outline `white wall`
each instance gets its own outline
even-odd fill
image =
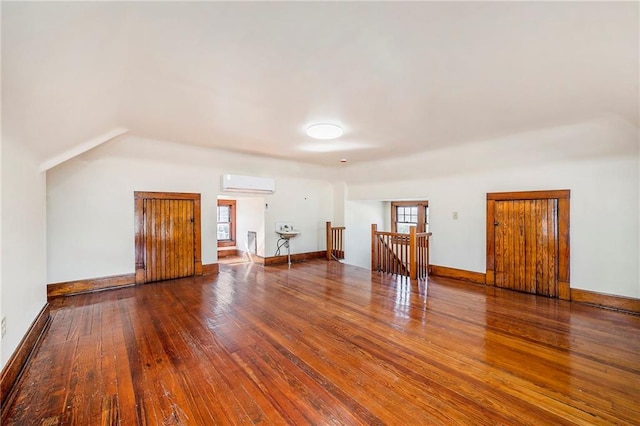
[[[33,155],[25,149],[23,145],[3,136],[2,149],[1,186],[2,195],[1,208],[2,233],[1,238],[2,268],[1,275],[1,316],[6,317],[7,331],[2,341],[0,359],[3,367],[46,302],[46,232],[45,177],[39,170]]]
[[[319,167],[278,160],[256,157],[133,137],[121,137],[50,170],[47,174],[47,281],[51,283],[134,272],[134,222],[133,191],[199,192],[202,196],[202,260],[204,264],[217,262],[216,215],[217,198],[220,191],[220,175],[227,173],[271,177],[276,179],[276,193],[263,197],[269,208],[265,216],[265,249],[267,257],[274,254],[276,234],[268,229],[274,229],[275,221],[292,220],[303,233],[292,244],[292,253],[320,250],[324,247],[324,221],[331,220],[333,193],[329,182],[315,177],[326,175],[326,171]]]
[[[371,224],[377,224],[379,231],[390,231],[390,203],[382,201],[347,201],[345,204],[345,232],[344,241],[345,256],[344,263],[371,269],[371,258],[370,254],[371,244]]]
[[[351,179],[348,190],[349,200],[394,199],[424,197],[430,204],[431,260],[433,264],[481,272],[485,272],[486,218],[486,193],[491,192],[556,189],[571,189],[570,233],[571,245],[571,287],[632,297],[640,297],[639,272],[639,173],[637,128],[620,121],[607,119],[516,135],[505,138],[405,159],[396,159],[349,170],[346,179]],[[460,219],[452,220],[452,211],[457,211]],[[394,180],[393,174],[403,177]]]
[[[274,256],[277,248],[278,236],[275,232],[277,222],[292,222],[296,230],[300,231],[299,235],[289,241],[291,254],[326,250],[326,221],[331,221],[333,213],[333,201],[334,197],[332,185],[327,180],[312,180],[301,178],[295,179],[282,179],[276,183],[276,193],[265,201],[269,206],[266,211],[265,226],[265,257]]]
[[[334,194],[334,206],[333,219],[332,226],[344,226],[345,222],[345,203],[347,195],[347,186],[345,182],[341,181],[337,182],[333,182]]]
[[[236,200],[236,249],[246,252],[251,251],[247,244],[247,235],[249,231],[256,232],[257,256],[265,257],[265,199],[262,197],[237,197]]]

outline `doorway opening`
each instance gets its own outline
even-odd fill
[[[217,221],[218,261],[221,264],[259,263],[264,258],[265,220],[265,200],[261,196],[241,195],[232,197],[228,196],[218,196]]]

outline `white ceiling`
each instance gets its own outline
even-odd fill
[[[347,157],[350,164],[395,156],[402,156],[611,114],[639,126],[639,3],[472,2],[384,3],[369,2],[341,3],[180,3],[14,3],[2,1],[2,104],[3,136],[28,144],[40,161],[46,161],[120,127],[140,136],[334,166]],[[328,121],[342,123],[346,135],[335,141],[323,142],[310,139],[303,133],[307,124]]]

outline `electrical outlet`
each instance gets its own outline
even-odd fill
[[[452,218],[455,220],[459,219],[458,218],[458,212],[456,211],[455,210],[452,214]]]
[[[1,327],[0,325],[1,331],[1,336],[3,339],[6,333],[6,317],[3,317],[1,321]]]

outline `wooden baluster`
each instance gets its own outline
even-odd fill
[[[425,278],[427,277],[427,263],[426,250],[426,246],[428,242],[428,236],[425,235],[423,238],[422,245],[422,277]]]
[[[399,247],[399,242],[397,238],[390,237],[393,239],[393,249],[390,255],[393,266],[393,274],[397,275],[398,271],[398,257],[396,254],[394,257],[394,254],[398,253]]]
[[[379,259],[379,270],[384,273],[386,252],[384,249],[385,240],[384,242],[384,236],[380,236],[379,239],[378,253]]]
[[[427,275],[427,277],[429,273],[430,257],[430,235],[427,236],[426,256]]]
[[[389,272],[393,274],[395,265],[394,264],[394,260],[392,256],[392,253],[394,249],[395,242],[391,236],[388,236],[389,240],[389,249],[387,253],[387,256],[389,260]]]
[[[406,269],[404,265],[405,263],[403,258],[405,249],[406,249],[406,245],[404,239],[405,238],[403,238],[398,241],[398,249],[397,253],[396,260],[398,264],[398,275],[404,275],[405,273],[405,269]]]
[[[381,272],[384,272],[385,263],[385,259],[386,253],[384,244],[385,244],[384,236],[380,235],[379,238],[378,252],[379,260],[379,267]]]
[[[389,241],[389,237],[390,236],[387,235],[383,236],[384,240],[384,243],[382,247],[383,251],[384,258],[383,262],[385,266],[384,265],[383,271],[388,273],[389,269],[389,263],[388,265],[389,259],[389,243],[392,241]]]
[[[407,256],[410,256],[406,258],[406,259],[410,259],[408,258],[411,257],[411,248],[410,246],[407,250]],[[416,248],[416,257],[418,254],[418,252]],[[416,267],[416,272],[418,272],[417,266]],[[415,264],[417,265],[417,263]]]
[[[389,238],[392,242],[393,245],[391,250],[390,251],[390,255],[393,262],[393,268],[390,272],[393,274],[397,273],[396,269],[398,256],[399,255],[398,251],[400,246],[399,242],[400,238],[397,234],[391,234]]]
[[[395,260],[393,254],[396,249],[395,246],[397,243],[393,237],[389,236],[390,245],[390,249],[388,253],[388,255],[390,266],[390,271],[393,275],[395,272]]]
[[[376,270],[381,270],[382,264],[382,253],[381,248],[382,250],[380,237],[378,236],[376,240],[376,245],[377,243],[376,250],[377,248],[376,255]]]
[[[427,276],[427,264],[426,247],[428,243],[428,236],[425,235],[423,238],[422,247],[422,275],[425,279]]]
[[[385,266],[384,271],[387,272],[388,272],[388,268],[389,266],[388,262],[389,258],[388,254],[388,245],[389,243],[388,236],[385,236],[384,257],[384,262]]]
[[[430,238],[430,234],[428,234],[426,238],[425,255],[425,269],[426,267],[425,276],[429,277],[428,276],[430,271],[429,264],[430,261],[429,256]]]
[[[411,248],[412,247],[408,246],[406,252],[407,250],[407,257],[405,257],[405,261],[407,265],[409,264],[409,260],[412,255]],[[416,250],[415,255],[417,255],[417,251]],[[410,271],[406,271],[404,272],[408,272]],[[417,269],[416,270],[417,272]]]
[[[339,239],[339,234],[338,229],[334,228],[332,237],[333,239],[333,246],[334,254],[336,258],[340,258],[339,253],[340,242]]]
[[[336,229],[334,229],[336,228],[332,229],[332,240],[333,244],[332,248],[334,256],[337,258],[339,257],[338,252],[339,243],[338,238],[338,233]]]
[[[416,259],[416,279],[422,278],[421,277],[421,263],[422,265],[421,258],[421,251],[420,247],[421,241],[421,237],[418,235],[416,235],[416,251],[415,255]]]
[[[391,242],[388,237],[387,235],[386,238],[388,242],[386,246],[385,255],[386,262],[386,266],[385,270],[388,272],[390,265],[389,260],[390,262],[389,251],[389,244],[391,244]]]
[[[396,265],[396,274],[399,275],[401,274],[401,265],[400,256],[402,253],[402,240],[397,238],[396,243],[396,249],[394,252],[396,255],[395,254],[394,258]]]
[[[332,228],[332,253],[337,259],[338,257],[337,248],[339,244],[337,240],[337,233],[335,228]]]
[[[398,275],[403,275],[405,274],[405,270],[404,261],[402,257],[404,255],[403,253],[406,247],[405,243],[404,238],[402,238],[398,240],[398,249],[397,253],[396,260],[398,264]]]
[[[421,243],[422,239],[420,235],[416,235],[416,278],[419,279],[421,278],[421,268],[422,264],[421,259]]]
[[[402,261],[402,275],[408,275],[407,272],[407,267],[406,267],[410,253],[410,247],[405,243],[403,243],[403,253],[401,261]]]
[[[384,265],[384,257],[385,253],[383,249],[384,249],[384,247],[383,242],[384,244],[383,236],[378,236],[378,270],[383,271]]]
[[[422,265],[421,256],[421,244],[422,240],[421,236],[416,235],[416,277],[417,279],[421,278],[421,269]]]
[[[425,274],[425,265],[424,252],[425,236],[421,236],[420,241],[419,247],[420,253],[420,278],[424,278]]]
[[[397,258],[398,266],[398,274],[404,276],[406,271],[405,262],[404,252],[406,252],[406,244],[403,237],[399,242],[399,249]]]
[[[414,280],[417,279],[416,262],[416,231],[415,227],[411,227],[409,237],[409,251],[410,255],[409,264],[409,269],[410,279]]]

